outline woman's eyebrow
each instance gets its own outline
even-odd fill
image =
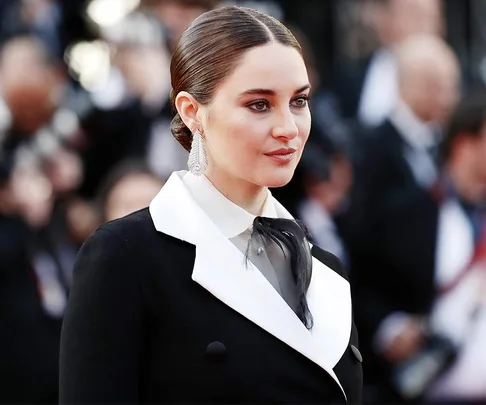
[[[248,95],[256,95],[254,94],[263,95],[267,95],[272,96],[276,95],[276,94],[275,90],[263,88],[257,88],[253,89],[250,89],[243,92],[239,94],[239,98]],[[306,84],[300,88],[295,91],[294,94],[296,94],[304,91],[311,88],[310,84]]]

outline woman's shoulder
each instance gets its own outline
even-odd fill
[[[134,212],[124,217],[107,222],[101,225],[96,232],[103,232],[108,233],[125,241],[130,240],[136,240],[142,236],[155,235],[156,232],[148,207]]]
[[[118,251],[124,249],[123,255],[134,255],[139,258],[151,251],[162,251],[173,252],[175,246],[181,242],[170,236],[156,230],[155,226],[148,207],[134,212],[124,217],[107,222],[101,225],[88,239],[84,245],[102,245],[106,253],[114,250]]]
[[[148,208],[146,208],[130,214],[122,218],[103,223],[94,232],[84,243],[80,250],[81,253],[87,250],[92,250],[93,246],[101,248],[106,256],[113,252],[121,253],[125,256],[137,249],[142,240],[146,247],[151,245],[151,241],[155,239],[157,233],[152,222]]]
[[[125,281],[129,284],[133,279],[142,282],[153,274],[153,270],[157,268],[157,274],[165,274],[159,270],[168,262],[172,267],[178,258],[187,258],[191,246],[170,236],[157,231],[153,223],[149,210],[146,208],[122,218],[102,224],[85,242],[79,251],[75,262],[74,271],[75,280],[89,279],[93,282],[105,283],[114,277],[121,283]]]

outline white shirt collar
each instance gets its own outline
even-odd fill
[[[228,199],[204,176],[197,177],[188,171],[182,178],[183,182],[196,202],[205,212],[208,216],[227,238],[232,238],[242,233],[251,227],[256,216],[248,212]],[[267,197],[263,208],[262,217],[278,218],[278,216],[273,198],[269,190],[267,190]]]
[[[418,149],[423,150],[435,145],[438,141],[433,130],[432,126],[424,122],[419,118],[415,114],[402,100],[399,100],[396,107],[390,115],[390,120],[398,130],[400,134],[411,147]]]

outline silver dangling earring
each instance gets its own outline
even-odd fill
[[[193,135],[190,153],[189,152],[188,165],[189,171],[196,176],[201,176],[205,171],[207,167],[207,157],[204,145],[204,141],[201,132],[197,128]]]

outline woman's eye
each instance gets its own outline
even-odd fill
[[[302,108],[306,107],[308,102],[308,98],[306,97],[299,97],[292,102],[294,106],[301,108]]]
[[[250,105],[249,104],[250,109],[251,109],[258,112],[266,111],[269,107],[267,102],[263,101],[258,101],[254,103]]]

